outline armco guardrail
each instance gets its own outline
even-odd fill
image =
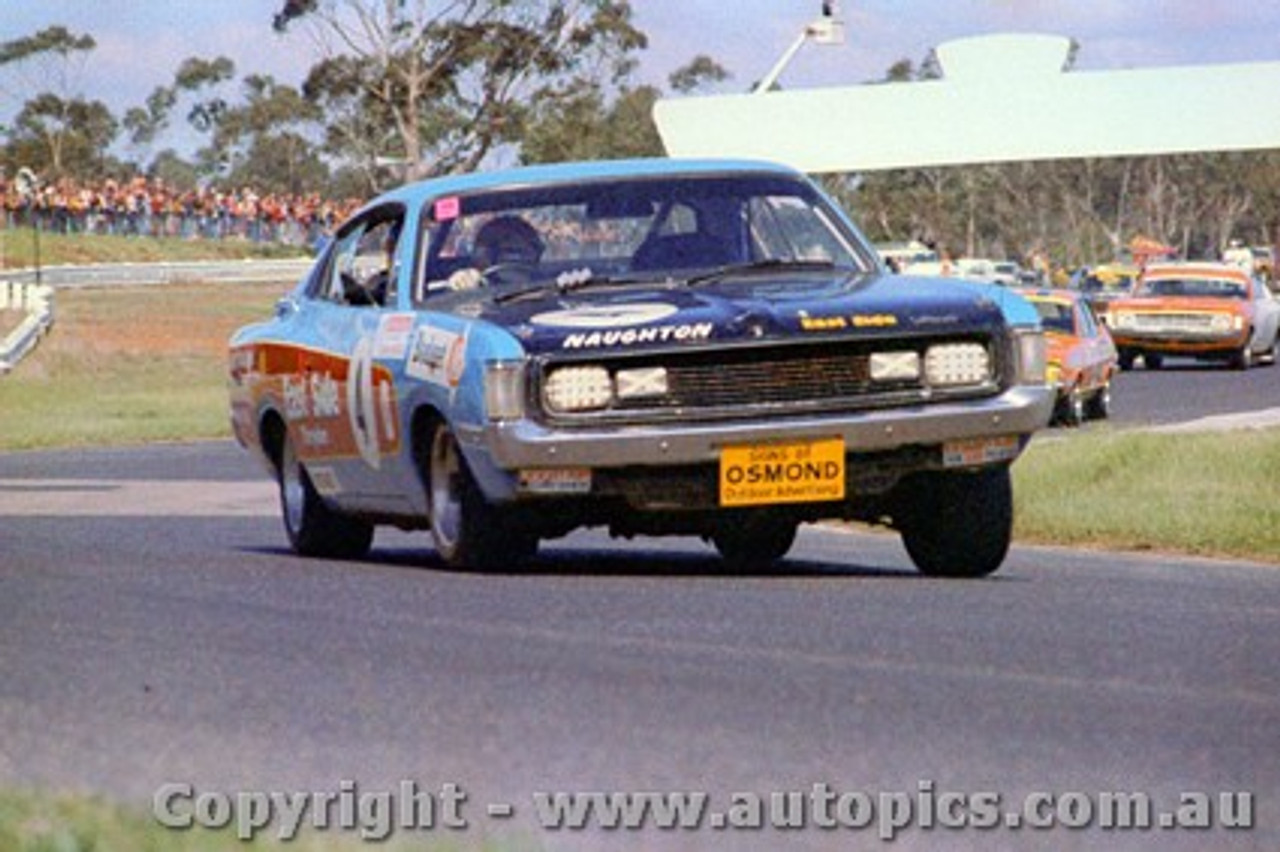
[[[135,263],[76,266],[52,266],[35,269],[6,270],[0,284],[0,308],[14,308],[27,314],[20,325],[0,342],[0,374],[8,372],[32,349],[54,321],[54,289],[173,284],[196,282],[250,283],[283,283],[299,281],[315,262],[310,257],[297,259],[224,261]]]
[[[27,354],[32,350],[54,321],[54,292],[53,287],[22,282],[0,281],[0,309],[14,309],[23,312],[25,316],[18,326],[0,341],[0,374],[8,373]]]
[[[45,266],[38,273],[32,269],[5,271],[4,276],[8,281],[32,283],[36,281],[59,288],[98,287],[120,285],[143,285],[199,282],[260,283],[297,281],[315,263],[313,258],[266,260],[130,263],[76,266]]]

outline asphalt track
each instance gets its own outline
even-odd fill
[[[163,784],[190,783],[196,792],[393,791],[408,780],[420,791],[465,790],[465,829],[400,830],[397,837],[449,840],[470,849],[496,837],[507,849],[1277,849],[1280,836],[1280,565],[1016,547],[1000,574],[982,581],[931,580],[915,573],[895,536],[807,528],[788,561],[769,576],[726,576],[707,545],[688,539],[611,542],[591,532],[551,543],[527,573],[461,574],[442,568],[424,535],[380,531],[371,558],[358,564],[298,559],[285,551],[272,484],[229,442],[0,455],[0,786],[102,793],[145,812]],[[699,791],[723,810],[736,792],[812,792],[817,784],[837,793],[902,794],[912,801],[913,825],[883,847],[876,827],[803,829],[551,831],[536,824],[535,791]],[[952,829],[921,825],[942,794],[999,793],[1002,811],[1019,809],[1028,794],[1138,793],[1170,811],[1186,792],[1253,794],[1253,830]]]

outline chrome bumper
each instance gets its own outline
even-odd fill
[[[716,462],[725,446],[769,442],[842,437],[849,451],[888,450],[911,445],[932,445],[954,440],[1015,434],[1027,435],[1047,425],[1055,405],[1056,389],[1049,385],[1020,385],[992,398],[832,415],[749,421],[562,429],[554,430],[527,420],[489,425],[460,432],[462,443],[486,455],[494,467],[507,470],[542,467],[618,467],[636,465],[656,466]]]

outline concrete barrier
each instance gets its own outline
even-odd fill
[[[52,287],[21,282],[0,281],[0,309],[11,309],[23,312],[25,316],[21,323],[0,341],[0,375],[8,373],[32,350],[52,325],[54,318],[54,292]]]

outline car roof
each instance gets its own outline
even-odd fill
[[[1077,291],[1058,288],[1014,288],[1019,294],[1032,301],[1055,302],[1065,304],[1083,301],[1081,294]]]
[[[725,159],[642,158],[636,159],[588,161],[538,165],[436,177],[410,183],[383,193],[370,203],[380,203],[397,200],[412,204],[433,197],[468,193],[500,188],[547,185],[579,181],[602,180],[612,178],[637,178],[745,173],[802,176],[800,172],[783,164],[761,160]]]
[[[1248,283],[1249,275],[1239,267],[1231,264],[1203,261],[1184,261],[1178,262],[1151,264],[1146,267],[1143,273],[1145,279],[1169,277],[1184,277],[1188,275],[1210,278],[1222,278]]]

